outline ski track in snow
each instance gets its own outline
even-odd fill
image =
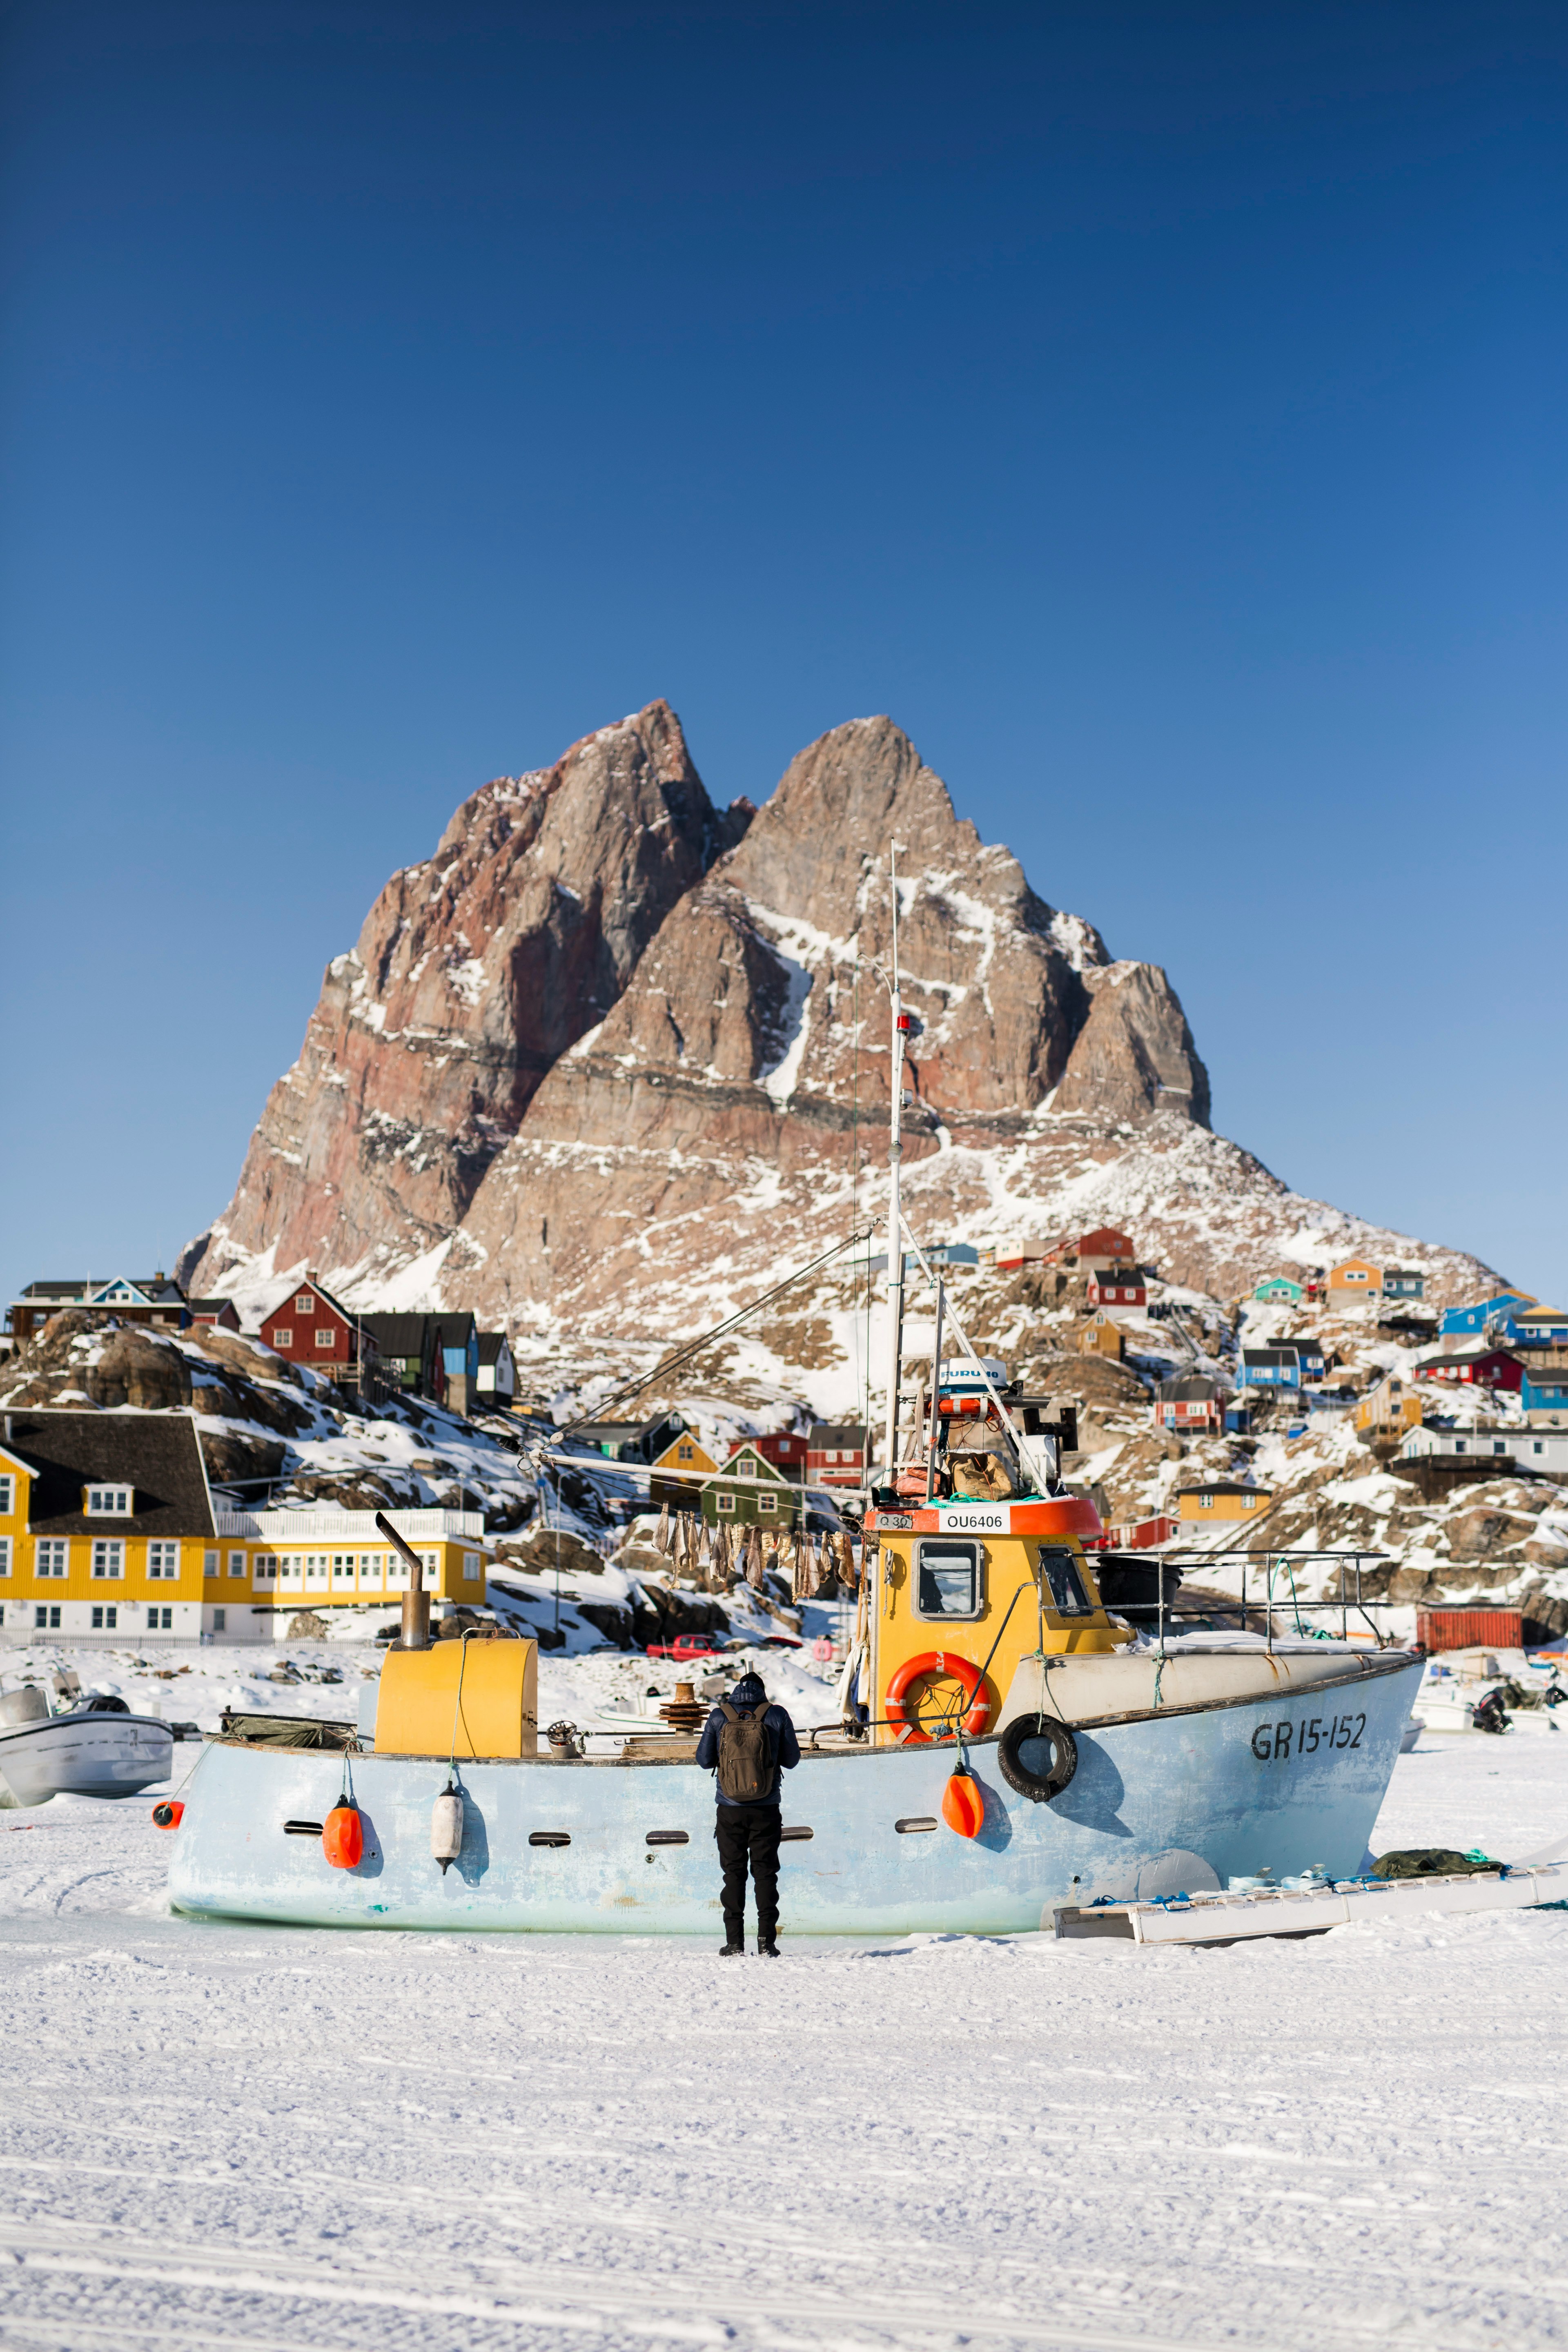
[[[1568,2258],[1561,2205],[1568,1913],[1442,1918],[1201,1953],[977,1937],[789,1943],[786,1848],[784,1960],[726,1962],[689,1940],[325,1933],[183,1923],[163,1901],[168,1841],[150,1824],[151,1795],[116,1806],[73,1799],[0,1817],[0,1935],[9,1990],[0,2208],[0,2343],[79,2352],[155,2343],[168,2352],[475,2352],[539,2347],[732,2346],[753,2352],[875,2352],[875,2347],[1273,2347],[1555,2346],[1568,2336]],[[1554,1740],[1425,1738],[1398,1768],[1373,1845],[1445,1843],[1518,1856],[1568,1829],[1568,1761]]]

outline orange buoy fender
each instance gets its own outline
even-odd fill
[[[329,1814],[322,1829],[322,1845],[325,1857],[333,1868],[352,1869],[361,1862],[363,1850],[363,1835],[362,1820],[357,1807],[352,1804],[339,1804]]]
[[[163,1830],[171,1831],[177,1829],[183,1818],[184,1804],[180,1801],[167,1801],[159,1803],[152,1810],[152,1818],[155,1825]]]
[[[964,1684],[969,1705],[962,1727],[966,1737],[981,1738],[990,1718],[991,1702],[983,1671],[967,1658],[929,1652],[913,1656],[896,1670],[888,1685],[884,1710],[889,1722],[901,1727],[899,1734],[901,1744],[926,1743],[930,1738],[908,1706],[908,1694],[914,1682],[927,1675],[951,1675]]]
[[[950,1775],[942,1803],[942,1814],[948,1826],[959,1835],[967,1839],[973,1839],[984,1825],[984,1794],[978,1783],[965,1768],[960,1766]]]

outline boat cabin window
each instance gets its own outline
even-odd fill
[[[919,1548],[917,1597],[917,1614],[923,1619],[952,1620],[973,1619],[980,1615],[982,1604],[980,1547],[976,1542],[944,1539],[922,1541]]]
[[[1088,1596],[1072,1554],[1068,1551],[1043,1549],[1040,1556],[1042,1574],[1047,1582],[1053,1606],[1058,1613],[1064,1616],[1093,1614],[1093,1604]]]

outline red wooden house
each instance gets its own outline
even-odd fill
[[[1520,1359],[1505,1349],[1482,1345],[1418,1360],[1415,1370],[1417,1378],[1458,1384],[1473,1384],[1517,1391],[1521,1387],[1525,1369]]]
[[[260,1335],[264,1344],[289,1363],[308,1367],[331,1379],[353,1375],[356,1368],[374,1362],[379,1350],[370,1328],[326,1292],[311,1270],[307,1274],[263,1319]]]
[[[1085,1273],[1131,1261],[1135,1254],[1132,1238],[1117,1228],[1100,1227],[1057,1243],[1047,1254],[1047,1261]]]
[[[1152,1409],[1154,1424],[1166,1430],[1224,1433],[1225,1392],[1215,1380],[1203,1374],[1172,1377],[1159,1383]]]
[[[1162,1514],[1133,1523],[1120,1526],[1112,1530],[1113,1542],[1121,1549],[1156,1549],[1173,1541],[1180,1532],[1179,1521],[1169,1514]]]
[[[807,1464],[808,1444],[806,1437],[795,1433],[774,1433],[748,1441],[749,1445],[784,1477],[797,1484],[805,1484]]]
[[[1142,1311],[1147,1307],[1147,1286],[1142,1269],[1135,1265],[1121,1263],[1098,1268],[1090,1274],[1086,1294],[1088,1307]]]
[[[863,1480],[867,1430],[861,1423],[813,1423],[807,1439],[806,1476],[809,1485],[858,1487]]]

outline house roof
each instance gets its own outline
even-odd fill
[[[507,1349],[508,1345],[507,1335],[503,1332],[480,1332],[479,1336],[479,1360],[481,1364],[492,1364],[498,1362],[503,1350]]]
[[[720,1480],[737,1477],[757,1479],[786,1486],[790,1483],[783,1479],[774,1466],[757,1452],[752,1442],[748,1440],[737,1448],[715,1477]],[[747,1466],[736,1467],[743,1463]]]
[[[1255,1495],[1267,1498],[1273,1490],[1241,1481],[1211,1479],[1198,1482],[1177,1489],[1178,1496],[1211,1494],[1219,1495]]]
[[[460,1344],[466,1345],[469,1334],[477,1330],[476,1318],[471,1310],[453,1310],[437,1314],[432,1318],[439,1334],[442,1344],[449,1346]]]
[[[216,1532],[198,1439],[191,1416],[183,1412],[82,1412],[52,1409],[10,1414],[10,1442],[36,1470],[28,1519],[34,1532],[45,1534],[128,1534],[153,1537],[210,1537]],[[85,1517],[81,1487],[99,1483],[130,1486],[134,1491],[134,1515],[129,1521]]]
[[[863,1446],[867,1433],[863,1424],[812,1423],[808,1433],[808,1444],[814,1448],[853,1448],[858,1450]]]
[[[135,1277],[115,1275],[92,1284],[89,1295],[89,1304],[114,1304],[109,1294],[121,1288],[134,1290],[145,1303],[177,1306],[185,1304],[185,1293],[161,1270],[150,1276]]]
[[[1264,1347],[1243,1348],[1240,1354],[1243,1365],[1273,1365],[1299,1361],[1296,1349],[1292,1346],[1275,1344]]]
[[[1211,1377],[1200,1375],[1185,1375],[1163,1380],[1158,1385],[1156,1395],[1162,1401],[1214,1401],[1221,1393],[1219,1383]]]
[[[374,1339],[381,1355],[401,1359],[422,1357],[428,1318],[423,1314],[374,1312],[366,1314],[360,1318],[364,1328]]]
[[[229,1297],[219,1295],[190,1297],[187,1302],[193,1311],[220,1311],[226,1307],[232,1307],[234,1303]]]

